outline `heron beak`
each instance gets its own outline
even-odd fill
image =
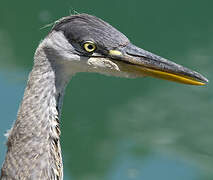
[[[130,44],[125,47],[118,50],[111,50],[110,49],[109,54],[111,58],[122,63],[128,64],[124,70],[138,75],[145,76],[150,76],[166,80],[173,81],[186,84],[195,85],[204,85],[209,82],[208,81],[205,77],[198,73],[182,66],[170,61],[166,59],[149,52],[137,47],[132,44]]]

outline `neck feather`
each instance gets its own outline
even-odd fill
[[[22,102],[20,106],[17,119],[9,134],[8,141],[8,150],[2,170],[2,176],[14,178],[15,177],[20,177],[17,179],[22,179],[27,175],[26,179],[62,179],[62,167],[61,152],[59,138],[60,134],[59,123],[64,91],[66,85],[70,77],[63,74],[63,70],[62,66],[56,64],[54,60],[49,60],[46,54],[44,48],[38,48],[35,55],[34,67],[30,74]]]

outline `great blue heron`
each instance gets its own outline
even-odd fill
[[[35,53],[34,60],[34,65],[29,77],[22,102],[19,109],[17,119],[14,124],[8,135],[7,148],[8,146],[6,157],[1,172],[1,180],[54,180],[59,180],[63,179],[63,170],[60,144],[59,140],[60,134],[60,117],[64,92],[66,85],[74,74],[78,72],[96,72],[114,76],[127,77],[134,77],[151,76],[183,83],[197,85],[203,85],[209,81],[198,73],[139,48],[129,42],[127,37],[107,23],[96,17],[85,14],[79,14],[63,18],[57,21],[50,32],[46,37],[39,45]]]

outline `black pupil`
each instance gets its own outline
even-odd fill
[[[89,44],[87,47],[88,49],[93,50],[93,45]]]

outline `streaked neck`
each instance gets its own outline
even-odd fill
[[[2,170],[2,176],[9,175],[4,177],[24,179],[25,175],[27,179],[62,179],[62,166],[61,151],[59,139],[60,135],[59,120],[61,112],[63,97],[66,85],[70,78],[70,74],[69,76],[63,73],[63,66],[57,65],[54,59],[49,60],[43,48],[38,48],[35,55],[35,60],[33,69],[30,74],[29,77],[22,102],[19,109],[17,119],[9,134],[8,141],[8,150]],[[15,165],[11,164],[15,161]],[[13,161],[10,161],[12,157]]]

